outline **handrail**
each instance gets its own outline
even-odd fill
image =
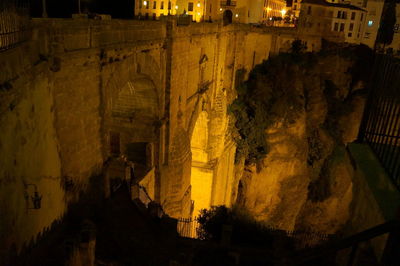
[[[400,220],[394,220],[376,226],[346,238],[338,240],[334,240],[327,243],[310,249],[297,252],[293,257],[294,260],[299,261],[299,260],[304,262],[322,257],[347,248],[353,247],[352,251],[349,258],[349,262],[353,261],[359,243],[367,241],[379,236],[389,233],[393,233],[400,234]],[[387,253],[387,250],[384,252]]]

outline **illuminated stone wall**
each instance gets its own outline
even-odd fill
[[[0,114],[0,241],[0,263],[2,264],[2,258],[21,249],[23,243],[27,244],[30,240],[34,240],[37,234],[47,227],[55,220],[61,217],[65,209],[64,192],[61,186],[62,166],[59,150],[59,143],[55,129],[54,78],[48,70],[49,64],[45,62],[41,62],[32,68],[31,64],[39,59],[32,51],[31,47],[25,45],[1,54],[1,63],[2,67],[0,84],[3,88],[0,92],[1,109]],[[37,191],[41,200],[41,206],[36,210],[32,199]],[[5,82],[11,78],[13,82]]]
[[[120,151],[124,154],[129,143],[148,143],[151,148],[151,159],[146,158],[154,169],[155,181],[154,196],[163,206],[167,213],[175,217],[190,217],[192,209],[191,201],[204,187],[211,188],[207,197],[211,205],[225,204],[229,206],[235,201],[238,178],[234,164],[235,147],[227,131],[228,123],[227,106],[235,97],[235,79],[238,72],[243,72],[246,76],[255,65],[268,58],[270,53],[276,53],[297,36],[295,31],[283,29],[279,31],[272,29],[265,30],[238,24],[224,27],[218,23],[192,24],[186,27],[178,27],[174,20],[158,21],[112,21],[49,19],[33,20],[33,33],[31,42],[0,54],[1,114],[0,151],[1,157],[0,166],[1,250],[7,251],[14,243],[18,248],[30,240],[64,213],[68,203],[78,199],[78,195],[87,188],[91,176],[101,175],[104,161],[111,155],[110,139],[113,131],[119,133]],[[202,167],[196,169],[199,178],[191,180],[193,164],[191,146],[195,126],[201,112],[206,112],[208,133],[197,144],[205,145],[201,152]],[[38,210],[30,210],[31,197],[35,187],[27,184],[34,184],[42,197],[42,207]],[[318,37],[306,36],[311,42],[319,43]],[[206,182],[201,183],[201,173],[205,169]]]

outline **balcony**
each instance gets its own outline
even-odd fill
[[[220,5],[222,8],[231,7],[236,7],[236,1],[226,0],[228,1],[222,1],[221,0]]]

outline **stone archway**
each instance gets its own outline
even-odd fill
[[[231,10],[225,10],[223,13],[223,25],[225,26],[231,24],[233,19],[233,14]]]
[[[139,77],[127,82],[124,87],[120,90],[116,96],[112,101],[111,112],[111,117],[122,118],[127,118],[131,120],[154,120],[158,119],[159,112],[157,92],[153,83],[151,80],[143,76],[139,76]]]
[[[209,161],[209,149],[208,145],[209,141],[209,119],[207,111],[201,111],[196,121],[193,131],[191,139],[192,166],[191,171],[191,189],[193,204],[193,216],[197,216],[200,210],[206,208],[210,208],[211,205],[213,181],[213,168]]]
[[[155,158],[156,150],[159,139],[158,129],[156,125],[160,115],[159,100],[156,87],[153,82],[148,76],[141,74],[136,74],[123,84],[117,80],[111,80],[110,83],[115,84],[122,84],[119,88],[115,86],[109,88],[110,99],[108,99],[107,106],[105,112],[105,132],[106,156],[113,158],[123,155],[130,161],[134,163],[134,177],[137,181],[148,175],[156,165]],[[154,176],[150,183],[154,184]],[[155,190],[153,186],[150,190]]]

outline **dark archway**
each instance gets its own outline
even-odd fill
[[[224,26],[228,25],[232,23],[233,14],[231,10],[225,10],[223,14],[223,24]]]

